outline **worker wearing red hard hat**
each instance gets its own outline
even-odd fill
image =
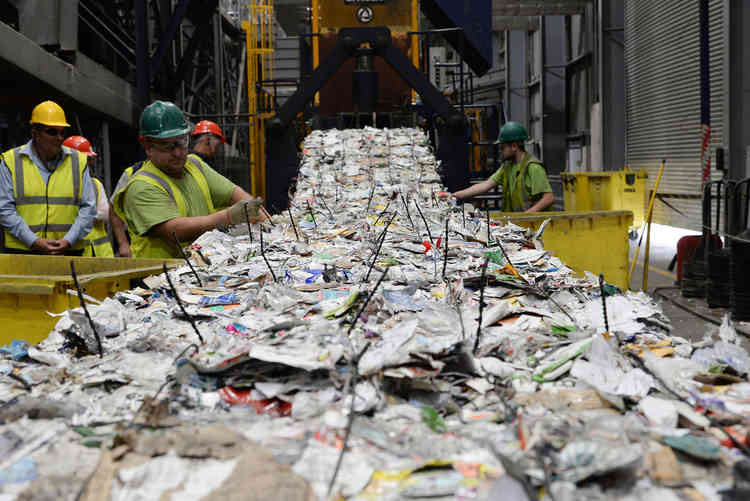
[[[196,124],[191,134],[191,138],[193,142],[191,153],[197,155],[205,162],[210,163],[216,155],[222,144],[226,143],[226,139],[223,134],[221,129],[215,122],[204,120]]]
[[[114,257],[114,254],[107,229],[106,223],[109,218],[109,204],[105,190],[100,180],[92,176],[90,177],[94,184],[96,192],[96,214],[92,230],[84,239],[86,241],[82,256],[93,257]],[[70,136],[63,143],[63,145],[83,153],[88,157],[88,164],[90,168],[98,155],[93,150],[90,141],[82,136]]]
[[[93,162],[93,158],[94,160],[98,155],[94,152],[91,144],[89,140],[82,136],[71,136],[63,141],[63,145],[73,149],[75,149],[83,153],[88,157],[90,166]]]

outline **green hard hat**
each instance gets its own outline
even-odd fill
[[[517,122],[507,122],[502,127],[497,141],[502,144],[503,143],[522,142],[529,138],[527,131],[524,126]]]
[[[170,102],[160,101],[155,101],[144,109],[140,118],[140,136],[160,139],[164,139],[187,134],[191,129],[180,109],[174,104]]]

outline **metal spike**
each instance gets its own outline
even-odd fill
[[[483,312],[485,306],[484,299],[484,293],[486,282],[486,272],[489,260],[489,257],[485,257],[482,269],[480,285],[480,295],[479,312],[478,323],[475,342],[473,353],[476,354],[479,346],[482,326]]]
[[[288,207],[288,211],[291,223],[294,230],[295,235],[297,240],[299,241],[299,236],[294,220],[291,210],[291,206],[289,209]]]
[[[163,271],[166,277],[171,290],[174,297],[178,305],[183,313],[187,318],[199,339],[201,344],[205,344],[205,342],[201,335],[193,318],[186,310],[179,297],[176,289],[168,273],[166,262],[163,262]]]
[[[172,234],[174,240],[182,256],[182,257],[189,267],[194,276],[195,277],[199,287],[203,287],[202,281],[193,266],[186,254],[180,241],[175,230]]]
[[[70,263],[71,274],[73,278],[76,288],[81,307],[84,311],[85,315],[94,334],[97,341],[99,353],[100,358],[103,358],[103,349],[101,341],[99,334],[91,317],[84,299],[81,287],[80,286],[75,269],[74,262],[72,259]]]
[[[261,253],[262,257],[265,262],[273,278],[274,282],[277,282],[277,278],[265,254],[264,246],[263,231],[261,227],[260,230],[260,245]]]

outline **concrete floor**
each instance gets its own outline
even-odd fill
[[[683,236],[697,234],[697,233],[654,224],[652,229],[650,251],[650,259],[647,288],[647,292],[653,296],[655,289],[675,286],[676,278],[676,268],[673,273],[667,269],[675,254],[677,241]],[[706,333],[718,329],[716,325],[678,307],[670,301],[654,296],[660,303],[665,313],[671,320],[673,327],[673,334],[695,341],[700,340]],[[643,265],[646,239],[644,235],[638,260],[630,284],[631,290],[641,290],[644,269]],[[699,309],[720,323],[724,312],[720,310],[708,310],[704,300],[683,300],[678,293],[674,292],[669,295],[674,296],[682,302]],[[632,260],[638,243],[638,239],[631,241],[630,259]],[[750,351],[750,338],[745,337],[744,347]],[[747,324],[741,324],[741,330],[747,330]]]

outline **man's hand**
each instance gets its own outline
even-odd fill
[[[118,253],[119,257],[128,258],[132,257],[132,252],[129,243],[124,243],[119,246],[119,248]]]
[[[56,241],[58,248],[61,252],[64,252],[71,249],[72,247],[71,243],[65,239],[61,239],[61,240]]]
[[[63,255],[67,251],[71,249],[71,243],[64,239],[60,239],[62,240],[57,240],[49,241],[50,245],[54,246],[54,251],[50,254],[55,255]]]
[[[58,246],[57,241],[51,240],[44,238],[38,238],[32,243],[31,249],[37,251],[41,252],[45,254],[53,254],[57,250]]]
[[[59,240],[51,240],[43,238],[38,238],[32,245],[31,249],[50,255],[62,255],[63,253],[71,248],[71,244],[65,239]]]
[[[242,200],[237,202],[227,209],[229,220],[232,225],[237,225],[245,223],[249,217],[251,223],[257,222],[259,219],[259,209],[262,203],[261,199],[252,198],[249,200]]]

